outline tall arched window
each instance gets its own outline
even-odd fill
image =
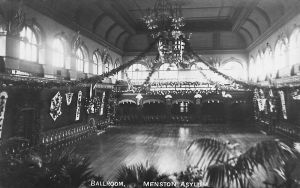
[[[108,72],[112,70],[113,68],[113,64],[112,57],[108,54],[106,58],[106,62],[104,62],[105,64],[105,72]]]
[[[118,57],[115,61],[114,66],[114,68],[116,68],[120,66],[120,62]],[[121,78],[121,71],[119,71],[116,76],[116,77],[119,81]]]
[[[255,62],[256,75],[259,81],[261,81],[265,80],[265,76],[264,67],[262,61],[261,53],[259,52],[256,57]]]
[[[84,72],[84,73],[88,73],[88,63],[89,65],[87,53],[85,49],[82,46],[80,47],[76,50],[76,65],[77,71]]]
[[[27,26],[25,26],[20,33],[21,40],[20,43],[20,59],[36,62],[38,61],[38,40],[37,35],[34,31],[34,30]]]
[[[175,63],[171,64],[165,63],[166,64],[162,64],[159,69],[159,79],[163,80],[172,81],[177,80],[178,74],[178,69]]]
[[[256,68],[255,64],[254,59],[255,58],[251,57],[249,63],[249,79],[252,81],[257,81],[256,72]]]
[[[93,74],[96,74],[101,75],[102,73],[102,62],[101,57],[98,51],[95,51],[93,54]]]
[[[298,27],[294,29],[290,37],[289,52],[289,58],[290,66],[292,66],[296,64],[300,64],[300,27]]]
[[[134,64],[129,67],[127,71],[127,74],[130,80],[131,79],[133,81],[141,82],[142,83],[147,77],[149,72],[148,71],[147,67],[145,65],[138,63],[139,64]]]
[[[267,77],[271,78],[276,76],[271,73],[274,73],[273,61],[272,54],[273,56],[272,52],[271,47],[268,45],[264,53],[262,61],[263,61],[264,70],[265,74],[265,76],[269,76]]]
[[[222,65],[221,64],[220,71],[223,73],[237,79],[244,79],[246,78],[245,75],[246,72],[242,64],[239,62],[232,60],[227,62]]]
[[[287,58],[287,40],[286,38],[282,38],[277,41],[277,43],[275,47],[274,58],[275,62],[275,66],[274,75],[276,74],[278,70],[282,69],[286,66],[288,65]]]
[[[66,56],[65,51],[64,44],[61,38],[55,38],[53,42],[53,48],[52,46],[53,51],[52,58],[52,62],[53,66],[60,67],[60,68],[64,67],[65,61],[65,54]]]

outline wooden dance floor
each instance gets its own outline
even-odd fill
[[[92,136],[77,146],[77,152],[90,158],[94,171],[108,179],[112,179],[120,166],[125,165],[130,165],[138,163],[146,163],[147,160],[151,165],[153,165],[162,173],[166,173],[170,174],[176,172],[186,169],[186,167],[190,162],[185,152],[186,149],[191,142],[195,139],[203,137],[213,137],[225,141],[230,141],[230,143],[238,143],[240,144],[239,148],[242,152],[258,142],[269,139],[273,139],[273,137],[264,135],[252,128],[252,125],[247,125],[205,124],[199,125],[180,126],[170,125],[154,125],[128,126],[114,127],[110,129],[105,133],[97,136]]]

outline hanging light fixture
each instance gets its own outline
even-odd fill
[[[147,28],[150,31],[153,38],[158,38],[158,42],[157,46],[161,62],[166,63],[173,64],[171,63],[181,64],[183,61],[183,54],[185,47],[185,41],[190,39],[191,34],[185,34],[182,30],[185,24],[184,19],[182,15],[182,11],[181,6],[177,3],[171,4],[170,0],[157,0],[154,5],[153,9],[147,9],[147,15],[143,17],[143,21],[144,21]]]

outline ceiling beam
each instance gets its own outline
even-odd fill
[[[212,19],[210,20],[186,20],[185,23],[186,23],[182,30],[185,32],[201,32],[220,31],[231,31],[232,29],[232,24],[230,20],[228,19]],[[143,23],[141,23],[137,25],[137,34],[150,33],[149,31]]]
[[[263,8],[257,7],[254,9],[257,10],[266,21],[268,25],[269,28],[271,25],[271,20],[269,16],[265,11],[266,10],[261,9]]]
[[[252,35],[246,28],[242,27],[241,26],[240,30],[245,32],[249,37],[251,40],[252,43],[254,40],[253,36]]]
[[[98,16],[95,20],[92,25],[92,32],[95,33],[98,26],[106,16],[107,17],[109,16],[105,13],[102,13],[102,14]]]
[[[250,18],[249,17],[246,21],[250,22],[256,29],[259,35],[261,35],[261,30],[258,24]]]
[[[117,46],[119,42],[119,41],[122,37],[124,35],[128,32],[124,31],[120,33],[119,34],[117,37],[115,41],[115,45]]]
[[[105,34],[105,40],[108,41],[108,39],[109,35],[114,28],[118,26],[118,25],[119,24],[115,23],[111,25],[107,30]]]
[[[234,31],[238,31],[242,26],[253,11],[259,2],[261,0],[255,0],[251,1],[246,1],[248,2],[241,1],[240,3],[237,7],[234,13],[232,18],[233,26],[232,30]]]

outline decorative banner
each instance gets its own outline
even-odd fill
[[[222,91],[222,97],[227,98],[232,98],[232,95],[228,93],[227,93],[224,91]]]
[[[287,119],[287,114],[285,101],[284,92],[283,91],[279,91],[279,93],[281,101],[282,108],[283,118],[286,119]]]
[[[274,97],[272,89],[269,90],[269,95],[270,97]]]
[[[256,87],[254,90],[253,100],[254,110],[254,117],[257,121],[259,114],[257,108],[258,108],[258,104],[257,106],[258,102],[257,101],[259,97],[258,90]]]
[[[101,105],[100,113],[98,114],[103,115],[104,111],[104,105],[105,95],[105,91],[104,91],[102,96]]]
[[[69,93],[71,92],[65,94],[68,107],[70,105],[72,101],[73,93]]]
[[[62,96],[61,98],[60,92],[56,92],[58,93],[52,98],[50,108],[50,115],[55,122],[57,118],[61,115],[62,115],[61,108],[62,100]]]
[[[266,99],[257,99],[259,111],[264,111],[266,103]]]
[[[139,92],[136,97],[137,101],[137,102],[138,107],[141,103],[141,100],[144,98],[142,96]]]
[[[8,94],[4,91],[0,93],[0,140],[2,135],[2,130],[4,119],[6,104],[8,98]]]
[[[77,105],[76,112],[75,121],[78,121],[80,118],[80,111],[81,107],[82,93],[80,90],[78,93]]]
[[[87,106],[86,107],[88,108],[86,109],[88,114],[92,114],[95,113],[95,100],[96,99],[92,98],[88,100],[87,101]]]
[[[276,112],[275,104],[272,104],[274,103],[270,100],[267,102],[269,102],[270,110],[270,112]]]
[[[300,93],[298,88],[296,91],[292,93],[292,98],[295,100],[300,100]]]

